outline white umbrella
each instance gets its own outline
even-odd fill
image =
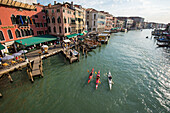
[[[14,58],[14,56],[10,55],[8,56],[6,56],[2,58],[2,61],[9,60]]]
[[[17,53],[27,53],[29,51],[25,50],[21,50]]]
[[[47,45],[43,45],[42,48],[48,48],[48,46]]]
[[[15,56],[19,56],[23,53],[18,53],[20,52],[12,54],[12,56],[17,57]]]

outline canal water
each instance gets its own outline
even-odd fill
[[[10,84],[7,80],[0,83],[0,90],[4,96],[0,100],[0,112],[3,113],[57,113],[113,113],[160,113],[164,112],[166,113],[170,111],[170,50],[163,48],[157,48],[155,40],[151,36],[151,30],[145,30],[131,31],[127,33],[118,33],[112,34],[108,44],[98,48],[89,53],[87,58],[81,55],[80,61],[69,65],[69,61],[64,58],[62,54],[55,55],[43,61],[44,78],[37,78],[33,84],[29,81],[25,70],[16,72],[12,74],[14,83]],[[87,70],[91,70],[93,67],[97,73],[99,69],[101,73],[101,83],[96,91],[95,88],[95,78],[88,84],[87,82],[88,78],[88,74]],[[111,71],[114,83],[113,87],[111,91],[109,89],[107,77],[103,75],[109,71]],[[148,40],[145,36],[149,36]]]

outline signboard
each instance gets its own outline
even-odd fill
[[[4,27],[0,27],[3,29],[14,28],[14,26],[6,26]]]

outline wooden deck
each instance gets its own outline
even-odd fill
[[[32,76],[34,76],[41,75],[40,68],[40,61],[38,60],[34,60],[34,62],[32,72]]]

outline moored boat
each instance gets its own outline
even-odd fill
[[[98,86],[100,78],[100,70],[99,70],[97,75],[96,76],[96,88],[97,90]]]
[[[94,71],[94,67],[89,75],[88,82],[89,84],[93,76]]]

